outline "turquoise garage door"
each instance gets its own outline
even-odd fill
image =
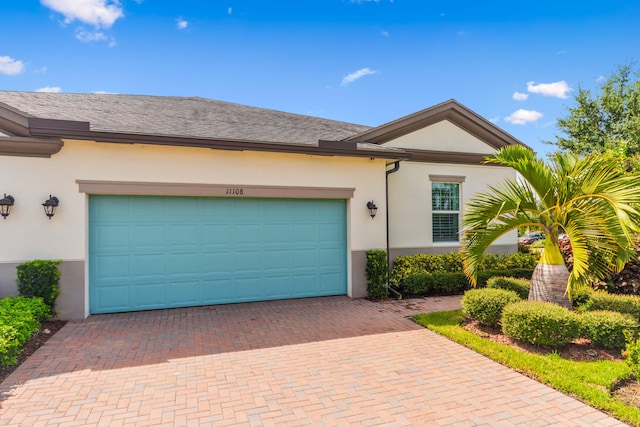
[[[346,244],[346,202],[342,200],[203,198],[195,197],[94,196],[89,198],[89,282],[90,310],[92,314],[266,300],[347,294]]]

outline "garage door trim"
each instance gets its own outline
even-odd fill
[[[318,199],[352,199],[356,188],[338,187],[274,186],[266,185],[222,184],[180,183],[145,182],[82,180],[75,181],[79,186],[79,192],[83,193],[109,195],[179,196],[208,197],[293,198]]]

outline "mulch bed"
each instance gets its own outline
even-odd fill
[[[0,383],[2,383],[10,374],[16,370],[21,363],[22,363],[66,324],[66,321],[56,320],[44,321],[39,331],[35,333],[23,347],[24,351],[18,356],[18,364],[6,366],[4,365],[0,365]]]

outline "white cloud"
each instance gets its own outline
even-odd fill
[[[605,81],[605,76],[601,75],[596,79],[597,84],[598,83],[600,83]]]
[[[501,117],[497,116],[492,118],[491,119],[490,117],[489,122],[494,123],[494,124],[499,122],[500,118]]]
[[[543,117],[543,114],[534,110],[529,110],[519,109],[503,120],[513,124],[518,125],[522,125],[536,121]]]
[[[105,91],[103,90],[98,90],[100,91],[95,91],[92,93],[97,94],[116,94],[118,93]]]
[[[380,33],[380,35],[384,37],[388,37],[390,35],[388,31],[382,30]]]
[[[185,20],[181,17],[180,17],[176,19],[176,24],[178,29],[182,30],[187,28],[189,24],[188,21]]]
[[[62,92],[61,87],[54,87],[46,86],[48,87],[44,87],[37,89],[36,88],[36,92],[53,93],[58,93]]]
[[[98,41],[105,41],[109,38],[102,32],[98,31],[88,31],[82,28],[78,28],[76,31],[75,37],[82,42],[87,43]]]
[[[514,100],[521,101],[525,101],[528,99],[529,95],[524,93],[521,93],[516,91],[513,95],[512,97]]]
[[[370,70],[372,69],[368,68],[363,68],[355,72],[349,74],[343,78],[341,84],[342,86],[346,86],[351,83],[367,75],[374,74],[375,74],[379,71],[374,70]]]
[[[8,56],[0,56],[0,74],[12,75],[16,75],[22,73],[25,69],[23,61],[12,58]]]
[[[233,11],[233,8],[231,7],[229,7],[227,11],[229,16],[230,15],[231,15]]]
[[[528,92],[542,94],[543,96],[554,97],[565,99],[568,97],[568,92],[572,91],[572,90],[565,81],[560,81],[552,83],[543,83],[537,84],[532,81],[527,83],[527,88]]]
[[[114,24],[117,19],[124,17],[124,13],[119,0],[40,0],[43,5],[63,15],[65,18],[64,22],[68,24],[76,20],[86,24],[92,25],[98,28],[109,28]]]

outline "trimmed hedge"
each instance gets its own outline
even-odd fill
[[[394,259],[393,266],[390,279],[392,283],[399,285],[409,277],[420,274],[447,273],[461,273],[463,270],[462,258],[459,253],[452,252],[447,254],[420,254],[405,256],[399,256]],[[539,258],[539,254],[535,253],[516,253],[508,255],[485,254],[479,268],[480,271],[487,270],[499,270],[528,269],[533,270],[538,263]]]
[[[462,308],[465,315],[477,320],[481,323],[488,326],[499,326],[504,307],[515,302],[522,301],[516,292],[510,290],[485,288],[483,289],[473,289],[466,292],[462,299]]]
[[[640,296],[610,294],[603,292],[594,292],[596,291],[590,293],[588,300],[580,306],[580,311],[614,311],[620,313],[624,313],[632,315],[637,321],[640,321]]]
[[[49,317],[50,311],[50,307],[40,298],[28,298],[20,296],[16,297],[11,296],[0,300],[0,364],[5,365],[12,365],[17,363],[17,357],[21,352],[20,348],[27,342],[33,333],[39,330],[41,323]]]
[[[401,292],[405,296],[429,296],[452,295],[459,295],[472,288],[470,283],[464,273],[459,272],[457,273],[435,273],[431,274],[425,273],[415,275],[405,278],[400,287]],[[515,269],[511,270],[498,270],[478,271],[477,287],[481,288],[486,286],[488,280],[497,276],[510,276],[516,278],[530,279],[533,273],[533,269]]]
[[[590,339],[593,344],[610,349],[621,349],[625,347],[626,342],[625,331],[630,334],[635,334],[638,328],[638,323],[630,314],[626,314],[610,311],[589,311],[584,313],[580,316],[582,327],[581,335],[585,338]]]
[[[40,297],[50,308],[51,315],[55,315],[56,298],[60,295],[59,282],[61,273],[57,266],[63,261],[57,260],[34,260],[20,264],[16,267],[17,271],[17,283],[19,294],[25,297]]]
[[[388,271],[387,258],[386,251],[375,249],[366,252],[367,259],[366,268],[367,288],[368,298],[375,300],[384,299],[388,297],[387,279]]]
[[[527,299],[528,297],[531,285],[531,280],[529,279],[516,278],[512,277],[497,276],[489,279],[486,286],[489,288],[510,290],[516,292],[521,299]]]
[[[501,321],[503,333],[517,340],[530,344],[557,347],[568,343],[580,336],[582,324],[580,316],[576,313],[553,303],[534,301],[521,301],[504,307]]]

